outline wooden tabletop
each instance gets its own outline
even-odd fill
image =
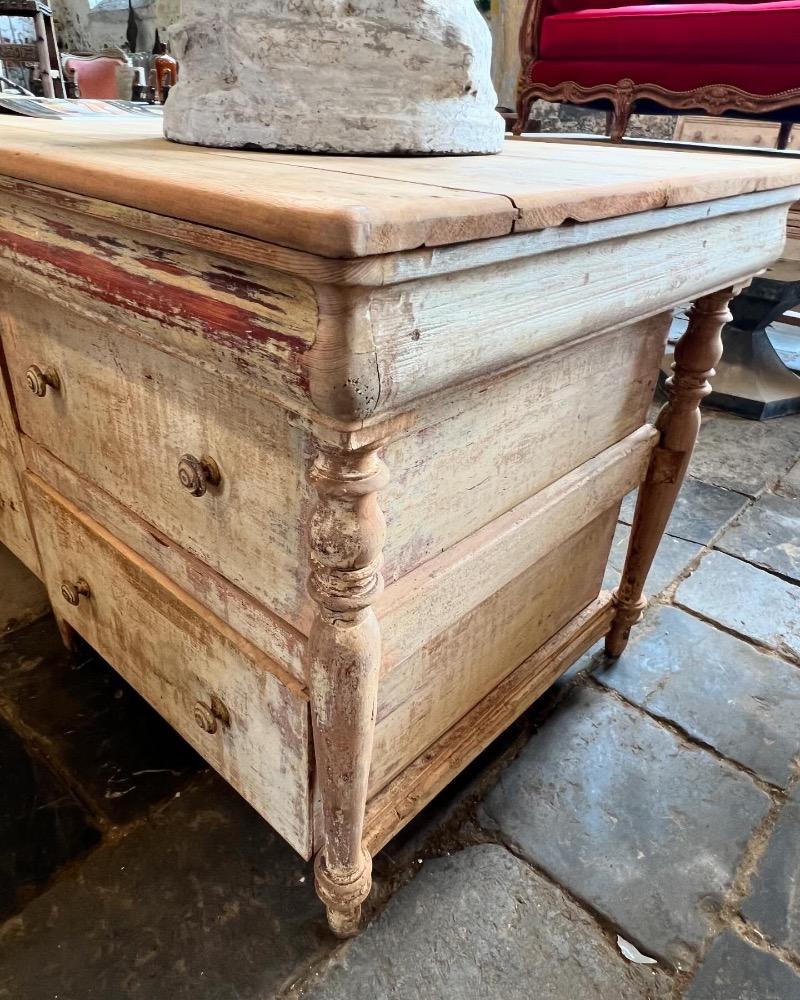
[[[224,230],[327,257],[354,258],[421,247],[450,244],[559,226],[567,221],[587,222],[668,206],[676,206],[800,184],[800,160],[667,149],[558,142],[508,141],[500,156],[409,158],[330,157],[212,149],[174,144],[162,139],[160,120],[134,118],[46,120],[0,118],[0,174]]]

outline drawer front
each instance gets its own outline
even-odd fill
[[[10,454],[18,454],[18,436],[9,392],[6,383],[6,378],[3,371],[4,366],[2,362],[2,351],[0,347],[0,447]],[[2,303],[0,303],[0,310],[2,310]]]
[[[22,431],[94,484],[302,632],[308,619],[302,552],[306,540],[301,525],[306,497],[303,433],[290,425],[286,412],[266,399],[239,393],[230,382],[101,324],[86,320],[31,294],[15,291],[12,313],[6,324],[6,350]],[[47,377],[48,369],[57,375],[58,388],[44,384],[42,396],[30,390],[27,374],[33,364]],[[180,468],[189,487],[211,474],[207,456],[217,465],[219,484],[206,477],[205,495],[197,496],[179,479]]]
[[[304,858],[311,854],[310,807],[310,730],[307,698],[290,676],[281,674],[268,659],[35,476],[26,473],[26,491],[43,561],[44,578],[52,600],[59,613],[117,669]]]
[[[618,502],[537,562],[382,678],[378,698],[378,715],[370,778],[370,795],[377,793],[461,718],[517,666],[598,596],[616,522]]]
[[[19,456],[18,432],[10,390],[10,383],[6,360],[2,346],[3,332],[10,319],[10,311],[8,297],[9,288],[0,281],[0,446],[13,456]]]
[[[31,572],[38,576],[40,572],[39,561],[22,494],[18,473],[9,454],[0,447],[0,541],[10,549]]]

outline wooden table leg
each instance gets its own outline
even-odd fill
[[[326,906],[330,928],[341,938],[355,934],[359,928],[361,905],[370,892],[372,859],[363,846],[363,827],[375,721],[381,654],[380,628],[372,607],[384,584],[379,570],[386,528],[376,493],[388,483],[388,473],[376,450],[345,452],[321,447],[309,476],[319,496],[310,524],[311,570],[308,588],[317,606],[308,644],[308,671],[314,741],[324,824],[324,841],[314,863],[317,893]]]
[[[606,653],[613,657],[619,656],[627,644],[632,626],[639,620],[647,604],[643,594],[644,584],[685,475],[700,426],[700,402],[712,391],[709,381],[722,354],[721,330],[731,317],[727,306],[741,286],[722,290],[699,298],[690,309],[688,327],[676,346],[672,374],[666,384],[668,400],[659,413],[655,425],[660,432],[659,441],[653,452],[646,476],[639,489],[628,549],[620,583],[612,597],[617,612],[605,642]]]
[[[78,651],[80,647],[80,642],[79,635],[69,623],[53,608],[54,616],[63,644],[68,651],[74,653]]]

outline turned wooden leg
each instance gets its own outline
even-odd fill
[[[626,646],[631,628],[640,618],[647,604],[643,594],[644,584],[685,475],[700,425],[700,402],[712,390],[708,380],[713,374],[722,352],[721,330],[731,317],[727,306],[739,287],[716,292],[698,299],[690,310],[687,330],[676,346],[673,373],[666,383],[668,400],[658,415],[655,426],[660,432],[659,441],[652,454],[645,480],[640,486],[626,559],[620,583],[613,596],[616,614],[605,642],[606,654],[618,657]]]
[[[341,938],[357,933],[362,904],[370,892],[372,860],[363,847],[363,826],[372,749],[381,654],[380,627],[371,606],[382,589],[380,566],[386,525],[377,500],[377,492],[387,484],[388,472],[374,449],[347,453],[321,446],[309,476],[319,497],[310,525],[311,554],[309,590],[317,606],[308,644],[308,671],[314,739],[324,822],[324,842],[314,862],[317,893],[326,906],[330,928]]]
[[[518,136],[523,133],[528,121],[533,100],[532,96],[526,95],[522,92],[519,92],[517,100],[517,119],[512,129],[512,133]]]
[[[76,653],[79,648],[79,635],[71,625],[57,612],[53,610],[54,617],[63,643],[67,650],[72,653]]]

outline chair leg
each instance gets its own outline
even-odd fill
[[[517,118],[512,130],[512,134],[518,136],[522,134],[528,121],[533,101],[533,97],[520,95],[517,101]]]
[[[618,143],[623,140],[629,121],[632,109],[632,102],[623,98],[615,99],[613,109],[607,112],[606,125],[606,134],[611,138],[612,142]]]
[[[791,136],[792,128],[794,123],[790,121],[781,121],[775,149],[784,150],[788,147],[788,145]]]

